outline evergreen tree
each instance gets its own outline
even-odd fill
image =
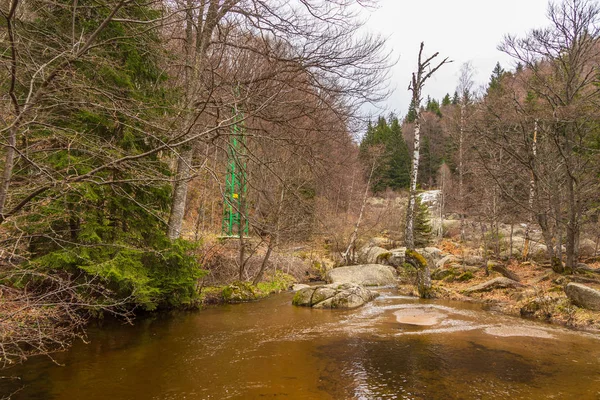
[[[43,185],[45,176],[58,181],[67,177],[71,180],[69,184],[48,189],[42,202],[35,207],[35,212],[25,213],[19,223],[30,238],[28,242],[29,267],[59,274],[67,273],[84,278],[85,274],[100,279],[120,297],[149,309],[162,305],[190,304],[196,295],[195,287],[201,272],[192,256],[188,254],[191,246],[182,241],[172,243],[165,235],[161,217],[170,205],[169,165],[157,154],[136,158],[166,139],[165,134],[153,128],[152,120],[168,117],[163,110],[169,109],[165,77],[158,47],[159,31],[140,24],[130,24],[113,21],[98,35],[98,45],[71,65],[68,74],[58,76],[52,84],[53,98],[43,98],[52,113],[40,114],[37,125],[29,125],[28,142],[36,151],[18,160],[14,182],[28,182],[33,165],[45,172],[36,185]],[[36,8],[36,17],[22,20],[29,41],[35,42],[41,52],[29,54],[39,63],[49,62],[61,46],[71,48],[72,32],[86,32],[102,23],[105,17],[103,8],[88,0],[79,1],[78,9],[89,8],[89,12],[72,14],[68,11],[73,5],[65,0],[57,0],[57,7]],[[132,3],[120,11],[122,19],[140,20],[160,18],[159,12],[149,7]],[[87,173],[126,155],[132,160],[114,168],[104,168],[87,179],[78,179]],[[28,87],[17,87],[19,97],[25,97]]]
[[[427,205],[422,203],[418,195],[416,198],[416,209],[417,211],[415,217],[414,233],[415,247],[427,247],[431,242],[431,235],[432,231],[431,220],[431,216]]]
[[[452,105],[458,105],[460,101],[460,99],[459,95],[457,91],[455,91],[452,100]]]
[[[436,100],[428,97],[427,105],[426,106],[426,110],[435,114],[439,117],[442,117],[442,114],[440,108],[439,102]]]
[[[504,75],[505,71],[501,66],[499,62],[498,62],[494,68],[491,75],[489,84],[488,89],[488,93],[493,90],[497,90],[500,86],[500,82],[503,75]]]
[[[387,120],[382,116],[379,117],[375,126],[369,123],[367,130],[360,145],[360,151],[361,157],[366,164],[370,164],[372,155],[369,150],[375,147],[380,147],[382,152],[378,157],[376,168],[373,172],[371,188],[374,192],[381,192],[387,188],[396,189],[407,188],[409,183],[410,158],[408,147],[403,137],[400,123],[398,119],[395,115],[391,114]]]
[[[417,111],[414,103],[411,99],[411,103],[410,103],[408,112],[405,119],[405,122],[411,123],[415,122],[416,117],[417,115]]]
[[[450,96],[449,93],[447,93],[442,100],[442,106],[448,106],[452,104],[452,101]]]

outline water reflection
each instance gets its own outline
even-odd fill
[[[212,399],[272,397],[290,399],[380,399],[469,399],[594,398],[600,398],[600,354],[598,337],[484,312],[476,305],[442,302],[423,302],[387,291],[375,302],[355,311],[312,310],[290,306],[291,294],[285,294],[257,303],[219,307],[195,313],[181,313],[165,317],[140,320],[132,327],[114,323],[92,329],[89,345],[77,343],[71,351],[57,356],[57,361],[66,366],[60,368],[43,358],[33,359],[24,366],[8,371],[9,375],[20,376],[25,388],[14,399]],[[431,327],[398,323],[398,312],[413,316],[432,312],[439,317]],[[19,387],[19,382],[1,380],[0,394]]]

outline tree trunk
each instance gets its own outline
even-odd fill
[[[191,165],[193,157],[193,149],[185,147],[180,153],[177,165],[177,172],[175,180],[171,210],[168,225],[167,236],[172,240],[179,238],[181,235],[187,197],[188,185],[191,175]]]
[[[428,299],[434,297],[432,286],[430,270],[429,266],[426,260],[422,255],[415,251],[408,248],[405,253],[405,258],[406,262],[416,268],[417,272],[417,288],[420,298]]]
[[[376,165],[376,162],[374,159],[368,181],[365,190],[361,207],[357,221],[353,232],[350,239],[347,249],[343,255],[344,261],[347,264],[352,264],[355,260],[355,245],[357,238],[358,232],[362,219],[368,196],[369,189],[371,181]]]
[[[459,193],[460,215],[460,238],[461,242],[465,242],[465,220],[464,197],[464,155],[463,148],[464,136],[465,112],[466,106],[463,101],[460,107],[460,121],[459,144],[459,166],[458,170],[459,176]]]
[[[414,220],[416,200],[416,190],[418,174],[420,151],[420,131],[421,125],[419,120],[420,116],[418,110],[416,116],[414,134],[414,144],[412,164],[409,198],[409,200],[407,208],[405,238],[405,244],[408,249],[414,250]]]
[[[267,250],[260,267],[259,271],[255,277],[252,283],[252,285],[256,286],[261,280],[265,270],[268,264],[268,261],[272,252],[274,245],[273,245],[275,242],[272,237],[269,237],[268,245]]]
[[[9,132],[8,143],[6,150],[5,163],[2,178],[0,185],[0,215],[4,215],[4,209],[8,195],[8,191],[10,186],[14,165],[15,152],[16,144],[16,137],[17,129],[16,127],[12,127]]]
[[[530,234],[531,226],[533,218],[533,210],[536,187],[535,174],[534,170],[537,156],[537,145],[538,123],[537,118],[534,123],[534,132],[533,137],[530,167],[531,169],[531,173],[528,204],[529,208],[529,214],[527,224],[526,223],[524,248],[522,254],[522,259],[526,261],[528,257],[530,242]]]

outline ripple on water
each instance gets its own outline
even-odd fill
[[[484,332],[491,335],[502,337],[531,337],[548,339],[552,339],[556,338],[546,330],[541,329],[522,326],[507,326],[503,325],[501,326],[494,326],[486,328]]]

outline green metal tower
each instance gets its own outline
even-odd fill
[[[243,123],[243,113],[238,110],[236,105],[233,110],[234,114],[234,120],[232,126],[230,140],[228,147],[228,167],[225,185],[223,218],[222,223],[222,236],[229,237],[239,236],[241,230],[244,236],[248,236],[248,231],[247,208],[246,198],[247,192],[246,157],[246,146]]]

